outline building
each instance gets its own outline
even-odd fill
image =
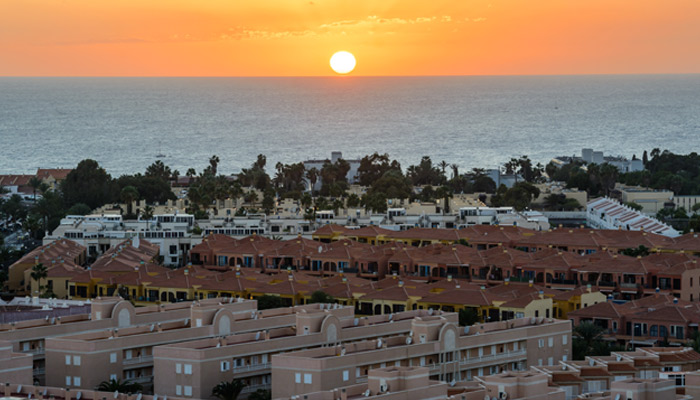
[[[320,172],[326,162],[335,163],[339,160],[343,159],[341,151],[335,151],[331,153],[331,159],[311,160],[302,161],[306,172],[314,168]],[[346,178],[349,184],[353,184],[357,182],[356,177],[361,160],[344,160],[349,163],[350,168],[347,173]],[[320,190],[322,185],[320,174],[313,188],[310,187],[310,183],[307,177],[306,181],[309,189]]]
[[[478,377],[497,374],[503,371],[522,371],[533,365],[552,365],[570,357],[571,347],[571,324],[567,321],[558,321],[544,318],[524,319],[475,325],[463,329],[443,316],[423,316],[412,319],[410,333],[388,334],[383,337],[355,343],[344,343],[341,334],[333,345],[279,354],[272,357],[272,398],[287,398],[305,393],[324,391],[365,382],[371,369],[390,367],[427,367],[429,376],[433,379],[448,382],[468,381]]]
[[[596,229],[626,230],[651,232],[669,237],[676,237],[681,236],[679,232],[670,226],[665,224],[654,218],[646,216],[644,213],[640,212],[607,197],[590,200],[587,205],[587,219],[588,225]]]
[[[602,151],[595,151],[589,148],[582,149],[580,157],[575,156],[565,156],[555,157],[552,161],[554,165],[559,167],[573,162],[577,162],[585,164],[596,164],[600,165],[605,163],[613,165],[622,173],[634,172],[644,170],[644,166],[643,161],[634,157],[630,160],[622,156],[605,156]]]
[[[79,270],[80,266],[84,265],[86,261],[86,248],[72,240],[61,239],[36,248],[8,267],[8,277],[7,286],[9,290],[19,294],[27,294],[38,295],[38,282],[33,282],[30,276],[32,268],[38,264],[42,264],[47,270],[47,278],[42,281],[42,286],[46,286],[58,295],[59,293],[65,298],[67,294],[67,287],[66,283],[71,273]]]

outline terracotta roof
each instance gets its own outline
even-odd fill
[[[58,181],[64,180],[67,176],[73,169],[46,169],[38,168],[36,175],[39,179],[46,179],[51,177]]]

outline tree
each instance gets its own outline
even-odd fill
[[[33,280],[37,281],[38,288],[40,293],[42,292],[43,288],[41,284],[41,280],[47,277],[47,273],[48,271],[46,267],[41,263],[39,263],[33,266],[31,271],[30,276]]]
[[[313,292],[307,304],[322,303],[335,303],[335,299],[330,295],[329,295],[323,291],[319,290]]]
[[[5,283],[7,282],[8,278],[7,272],[5,270],[1,269],[0,270],[0,291],[1,293],[4,289]]]
[[[248,400],[271,400],[271,391],[268,389],[259,389],[249,395]]]
[[[132,215],[133,202],[140,198],[139,193],[137,188],[133,186],[126,186],[121,190],[120,197],[122,202],[126,203],[127,207],[127,215]]]
[[[306,173],[306,177],[309,181],[310,185],[310,191],[313,193],[314,188],[316,183],[318,179],[318,170],[315,168],[310,168]]]
[[[585,355],[596,355],[600,350],[598,343],[603,341],[603,337],[604,329],[590,321],[584,321],[573,329],[573,341],[572,345],[574,352],[574,359],[580,360],[585,358]]]
[[[65,217],[64,202],[60,195],[52,191],[47,191],[44,195],[35,205],[31,212],[32,214],[37,216],[42,222],[43,231],[53,231],[60,223],[61,218]]]
[[[67,210],[67,215],[87,215],[91,213],[92,212],[91,208],[87,205],[83,203],[76,203]]]
[[[285,305],[283,300],[280,296],[270,295],[263,295],[257,298],[258,310],[263,310],[284,307]]]
[[[33,191],[33,201],[36,202],[36,193],[42,183],[42,180],[35,176],[30,179],[28,183],[32,187]]]
[[[360,164],[357,171],[357,178],[360,185],[365,186],[371,186],[388,171],[391,169],[401,171],[401,165],[396,161],[390,159],[388,154],[380,154],[376,152],[374,154],[363,157],[360,161]]]
[[[465,308],[459,310],[458,314],[459,324],[461,326],[469,326],[473,325],[478,322],[478,313],[472,308]]]
[[[213,396],[221,400],[236,400],[240,394],[243,389],[247,386],[242,380],[238,379],[233,379],[231,382],[223,381],[216,385],[212,390],[212,396]]]
[[[80,162],[77,167],[70,172],[62,182],[61,189],[67,208],[77,203],[85,203],[92,209],[97,208],[107,203],[114,201],[116,189],[115,185],[110,175],[95,161],[90,159],[87,159]]]
[[[142,384],[128,380],[121,381],[120,379],[111,379],[108,381],[104,381],[99,384],[97,388],[98,391],[107,392],[132,393],[136,393],[143,390]]]
[[[166,166],[161,160],[157,160],[147,168],[145,172],[145,176],[160,179],[164,181],[169,181],[173,174],[170,167]]]
[[[220,161],[220,160],[219,156],[213,155],[209,160],[209,162],[210,166],[209,166],[211,173],[213,176],[217,176],[218,169],[218,165]]]
[[[355,193],[351,193],[348,197],[346,201],[346,206],[349,208],[354,208],[359,206],[360,204],[360,199]]]
[[[627,248],[621,251],[622,254],[633,257],[642,256],[642,257],[647,256],[651,253],[650,252],[649,250],[646,246],[642,245],[640,245],[636,248]]]

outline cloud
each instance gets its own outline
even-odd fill
[[[239,26],[231,28],[219,35],[220,40],[279,39],[299,37],[321,36],[331,34],[339,34],[346,35],[350,30],[357,29],[366,32],[394,35],[404,26],[427,24],[431,23],[448,25],[466,22],[481,22],[486,18],[465,19],[453,19],[451,15],[417,17],[413,18],[405,18],[393,17],[389,18],[370,15],[362,19],[340,20],[328,22],[308,29],[292,30],[277,30],[266,27],[253,27]]]

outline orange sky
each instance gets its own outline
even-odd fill
[[[345,50],[355,53],[358,63],[353,75],[591,74],[604,73],[700,73],[700,0],[394,0],[0,0],[0,75],[27,76],[283,76],[333,75],[327,63],[334,51]]]

